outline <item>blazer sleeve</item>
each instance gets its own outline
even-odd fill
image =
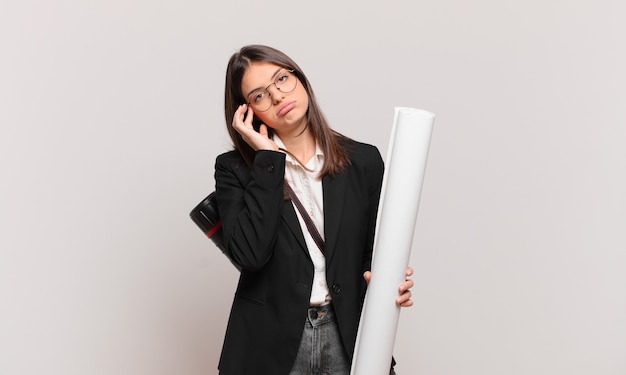
[[[377,148],[371,146],[370,153],[369,151],[367,161],[365,164],[367,179],[369,182],[369,207],[370,207],[368,223],[368,234],[367,245],[368,251],[366,251],[363,261],[363,272],[371,270],[371,265],[376,228],[378,211],[384,172],[384,163],[380,154]]]
[[[285,155],[279,152],[263,150],[256,152],[252,168],[248,167],[236,151],[218,156],[215,167],[216,195],[224,235],[225,253],[232,261],[243,269],[256,270],[262,267],[271,258],[278,233],[283,205],[283,192],[285,161]]]

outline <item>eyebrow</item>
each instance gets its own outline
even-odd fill
[[[271,79],[274,79],[279,72],[286,68],[280,67],[272,74]],[[247,93],[246,98],[247,98],[254,92],[262,89],[262,87],[258,87],[251,90]],[[271,82],[268,86],[272,84]]]

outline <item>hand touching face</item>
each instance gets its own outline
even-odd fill
[[[267,125],[261,124],[258,132],[253,128],[252,121],[254,116],[254,112],[252,108],[246,104],[242,104],[237,109],[234,116],[232,126],[242,137],[245,142],[256,151],[261,150],[278,150],[278,146],[268,137]]]

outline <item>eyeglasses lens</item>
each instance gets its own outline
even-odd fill
[[[275,79],[274,83],[270,85],[264,90],[253,93],[250,98],[250,104],[254,110],[261,112],[268,110],[272,104],[272,99],[269,90],[273,84],[281,93],[289,93],[293,91],[297,84],[297,79],[293,73],[294,71],[282,70]]]

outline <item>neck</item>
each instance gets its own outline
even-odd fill
[[[308,128],[308,124],[302,129],[298,129],[294,132],[290,134],[277,134],[280,138],[288,152],[302,163],[306,164],[315,153],[316,147],[316,141],[312,134]]]

